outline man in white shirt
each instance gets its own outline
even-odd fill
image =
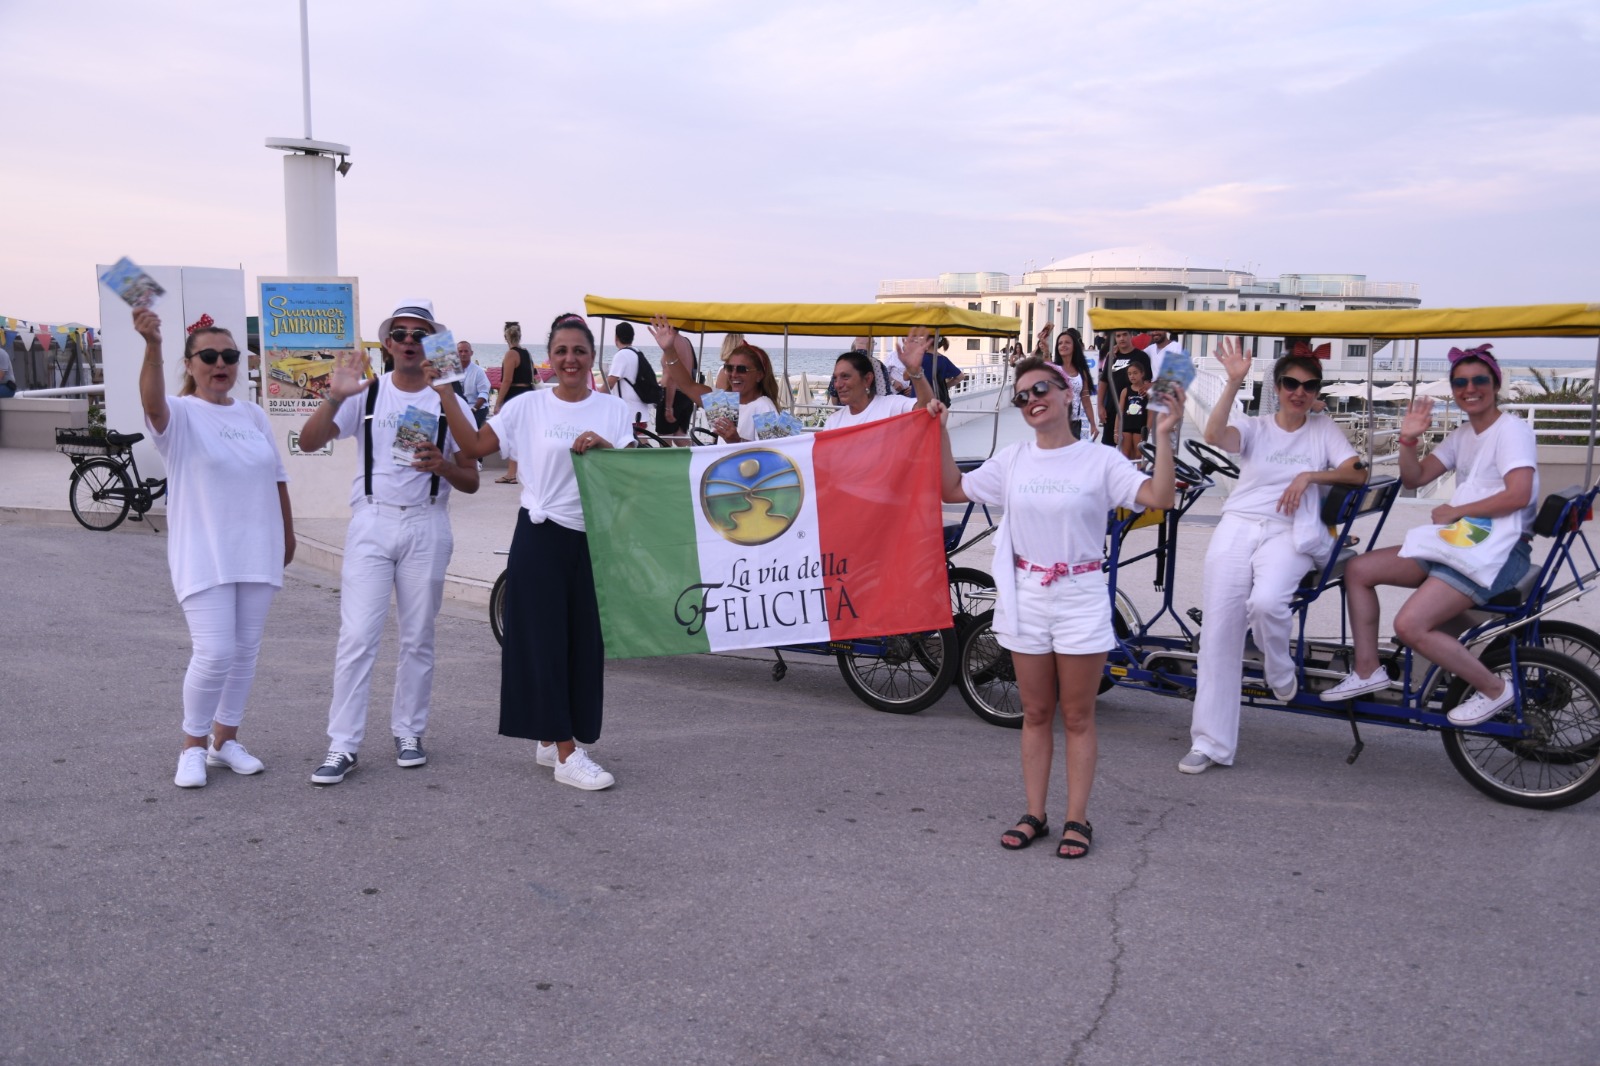
[[[475,363],[474,351],[470,342],[464,340],[457,343],[458,355],[463,368],[463,378],[460,384],[461,394],[471,409],[478,427],[482,427],[488,415],[488,402],[491,390],[487,374],[480,364]]]
[[[392,593],[397,606],[398,659],[390,718],[399,767],[417,767],[428,761],[421,743],[431,705],[435,619],[442,603],[444,578],[454,545],[447,507],[451,490],[476,493],[479,480],[475,461],[460,454],[447,431],[440,397],[429,384],[421,339],[446,328],[434,319],[431,300],[405,301],[379,327],[379,337],[395,368],[374,381],[363,377],[365,357],[361,352],[340,353],[323,402],[301,428],[300,448],[312,453],[333,440],[356,436],[361,460],[351,488],[352,517],[345,540],[340,589],[341,617],[328,726],[330,745],[325,761],[312,773],[312,784],[335,785],[354,769],[365,728],[372,672]],[[460,397],[449,396],[466,414],[469,408]]]
[[[614,335],[618,350],[611,362],[607,372],[607,391],[623,400],[627,406],[634,424],[644,423],[648,424],[653,405],[645,402],[639,397],[636,386],[643,356],[632,346],[634,331],[632,324],[627,322],[619,322]]]

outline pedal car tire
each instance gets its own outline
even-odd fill
[[[496,580],[492,588],[489,600],[489,618],[492,632],[498,644],[503,647],[504,639],[504,604],[508,575],[508,571],[502,571]]]
[[[962,698],[976,715],[991,724],[1009,728],[1021,728],[1023,713],[1010,652],[998,644],[992,629],[993,613],[991,609],[975,617],[963,635],[957,656],[958,668],[957,682]]]
[[[950,629],[851,642],[852,648],[835,653],[839,669],[846,684],[856,696],[873,709],[890,713],[907,714],[920,712],[938,701],[948,690],[955,675],[957,646],[956,631]]]
[[[955,567],[948,570],[948,581],[951,600],[951,608],[958,641],[979,614],[992,607],[995,584],[993,578],[985,571],[967,567]]]
[[[1528,646],[1517,651],[1519,679],[1512,679],[1510,648],[1502,647],[1488,650],[1481,661],[1490,669],[1521,685],[1527,737],[1514,739],[1452,728],[1443,730],[1443,744],[1453,765],[1475,788],[1500,801],[1517,806],[1538,809],[1554,809],[1578,803],[1600,791],[1600,676],[1575,658],[1553,650]],[[1443,702],[1446,709],[1456,706],[1472,692],[1471,687],[1458,678],[1451,682]]]

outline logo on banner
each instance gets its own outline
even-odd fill
[[[728,541],[744,547],[769,543],[786,533],[800,513],[804,498],[804,486],[800,471],[789,457],[773,450],[759,449],[738,452],[710,464],[702,476],[699,492],[701,509],[709,524]]]

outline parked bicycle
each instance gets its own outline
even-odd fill
[[[141,478],[132,446],[145,438],[142,433],[126,434],[110,431],[98,436],[86,428],[56,429],[56,447],[74,463],[69,485],[69,503],[74,516],[85,528],[96,531],[111,531],[132,514],[132,521],[142,521],[156,501],[167,493],[167,481],[163,478]]]

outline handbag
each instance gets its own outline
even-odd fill
[[[1487,587],[1492,585],[1520,539],[1521,529],[1514,515],[1497,518],[1466,516],[1451,524],[1418,526],[1407,533],[1399,553],[1401,557],[1443,564],[1457,571],[1479,585]],[[1460,485],[1450,502],[1455,506],[1464,506],[1502,491],[1504,483],[1481,483],[1474,478]]]

